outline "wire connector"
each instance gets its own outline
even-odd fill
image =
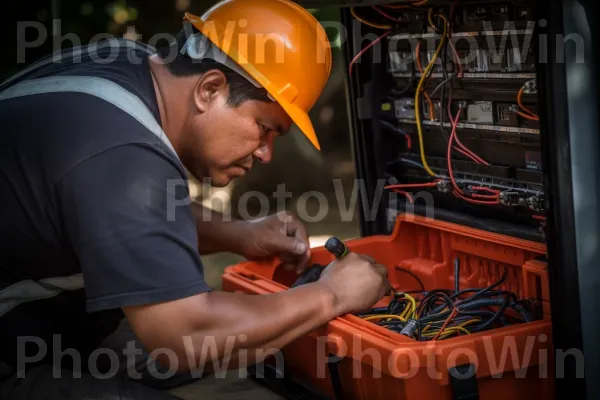
[[[518,192],[512,192],[506,191],[500,193],[498,199],[500,203],[506,206],[513,206],[521,204],[521,200]]]
[[[450,181],[444,180],[442,180],[437,182],[437,190],[443,193],[449,193],[452,191],[452,187]]]
[[[537,92],[537,84],[536,80],[528,80],[523,86],[523,92],[526,94],[536,94]]]
[[[543,196],[539,195],[537,196],[532,196],[527,198],[526,201],[528,207],[532,210],[536,212],[544,212],[545,210],[545,200]]]
[[[405,326],[401,331],[400,334],[410,337],[413,337],[417,329],[417,321],[413,319],[409,319],[411,320],[408,320]]]

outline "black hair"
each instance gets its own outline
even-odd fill
[[[180,52],[188,38],[189,33],[199,34],[197,30],[193,29],[188,25],[177,34],[174,41],[165,46],[156,48],[158,56],[167,61],[165,63],[171,73],[176,76],[181,76],[200,75],[215,69],[223,72],[226,77],[229,88],[229,95],[227,104],[232,107],[237,107],[247,100],[256,100],[268,102],[272,101],[268,96],[266,89],[257,87],[243,76],[226,66],[211,59],[204,59],[202,62],[194,61],[187,55]],[[200,40],[208,40],[205,36]],[[171,52],[175,52],[175,58]]]

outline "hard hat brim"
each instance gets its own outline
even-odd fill
[[[230,51],[226,54],[234,61],[262,86],[283,109],[288,115],[301,132],[305,135],[317,150],[321,150],[314,127],[309,116],[306,112],[290,102],[280,95],[279,91],[250,63],[245,60],[240,60],[236,51],[230,47]],[[184,19],[193,24],[196,29],[207,37],[215,46],[219,47],[219,44],[215,42],[209,33],[205,29],[205,23],[200,17],[186,12]]]

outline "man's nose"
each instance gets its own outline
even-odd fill
[[[269,143],[265,143],[255,150],[253,154],[253,156],[261,162],[261,163],[266,164],[270,162],[272,158],[273,152],[272,144],[270,141]]]

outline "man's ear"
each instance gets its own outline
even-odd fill
[[[219,70],[215,69],[205,72],[198,80],[194,92],[194,98],[195,104],[199,112],[205,112],[207,109],[209,104],[217,99],[219,95],[227,93],[227,79],[224,73]]]

